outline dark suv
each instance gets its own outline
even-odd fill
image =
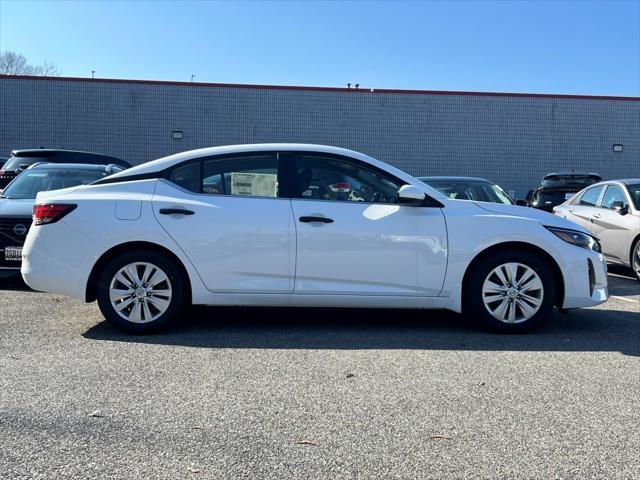
[[[102,165],[115,164],[125,169],[132,167],[129,163],[118,158],[95,153],[69,150],[43,149],[26,149],[22,150],[14,150],[0,171],[0,189],[6,188],[7,184],[21,172],[33,164],[42,162],[53,163],[78,164],[97,164]]]
[[[554,207],[560,205],[585,188],[602,180],[601,176],[595,173],[555,173],[545,176],[540,186],[528,193],[527,198],[530,207],[552,212]]]

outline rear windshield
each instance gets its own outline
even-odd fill
[[[575,193],[540,191],[535,194],[533,200],[536,205],[540,207],[554,207],[562,204],[566,201],[573,197]]]
[[[640,210],[640,183],[636,184],[632,184],[627,186],[634,203],[636,207],[636,209]]]
[[[454,199],[479,201],[512,205],[514,203],[510,198],[500,187],[489,182],[457,180],[430,180],[426,179],[425,183],[451,198]]]
[[[66,188],[90,183],[108,175],[104,170],[100,169],[92,170],[86,170],[76,169],[72,170],[37,168],[34,169],[28,170],[22,173],[17,177],[6,187],[2,193],[3,197],[11,199],[35,199],[38,192]]]
[[[8,171],[14,171],[18,169],[22,165],[26,165],[30,166],[38,162],[43,162],[50,161],[50,158],[44,157],[19,157],[11,156],[7,161],[2,168]]]
[[[573,187],[584,188],[600,181],[601,181],[601,178],[593,175],[564,175],[560,176],[549,176],[544,179],[542,185],[545,188],[554,188]]]

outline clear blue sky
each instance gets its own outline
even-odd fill
[[[32,64],[53,60],[65,76],[89,76],[94,69],[99,77],[173,80],[188,80],[193,72],[197,81],[215,82],[331,86],[359,82],[363,87],[591,94],[640,96],[640,0],[613,1],[383,2],[217,2],[210,1],[104,2],[28,1],[0,0],[0,49],[22,52]]]

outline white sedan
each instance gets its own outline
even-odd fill
[[[598,242],[584,228],[551,214],[518,206],[453,200],[402,171],[360,153],[335,147],[294,144],[266,144],[207,148],[173,155],[126,170],[87,186],[39,194],[23,253],[22,275],[28,285],[37,290],[72,296],[87,301],[97,300],[104,317],[123,330],[135,333],[149,333],[180,319],[188,304],[210,305],[313,306],[443,309],[466,313],[494,331],[513,333],[527,331],[549,317],[554,307],[568,309],[598,305],[608,299],[606,267]]]

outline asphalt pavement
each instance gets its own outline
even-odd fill
[[[123,334],[104,322],[95,304],[29,291],[18,280],[0,279],[0,479],[100,478],[117,479],[199,479],[530,478],[640,478],[640,284],[622,274],[610,276],[613,299],[602,307],[555,314],[551,322],[533,334],[518,336],[495,335],[478,330],[472,322],[446,312],[389,310],[195,308],[174,331],[140,338]]]

